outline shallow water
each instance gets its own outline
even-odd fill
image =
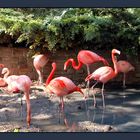
[[[114,127],[120,132],[140,132],[140,94],[140,90],[131,88],[131,89],[111,91],[105,91],[105,99],[106,107],[104,110],[102,107],[101,93],[96,96],[97,103],[97,107],[95,109],[93,106],[93,98],[90,97],[87,101],[87,106],[85,106],[84,100],[81,101],[65,102],[65,116],[70,126],[75,125],[74,131],[82,131],[77,126],[78,122],[89,121],[100,124],[105,124],[110,125]],[[51,112],[52,118],[50,118],[52,119],[33,122],[34,124],[38,124],[43,130],[44,131],[51,132],[55,131],[59,132],[63,132],[68,131],[67,127],[65,127],[62,116],[61,118],[61,122],[59,124],[59,112],[56,111],[53,115]],[[55,108],[51,107],[56,110],[59,108]]]
[[[93,98],[91,97],[87,99],[86,104],[85,103],[80,94],[76,93],[70,95],[66,98],[65,99],[65,114],[63,117],[62,113],[59,113],[59,98],[55,97],[53,100],[49,100],[49,98],[47,97],[38,96],[37,98],[32,98],[31,100],[32,112],[32,122],[31,126],[33,126],[41,129],[41,131],[46,132],[83,132],[83,130],[78,127],[78,122],[90,121],[99,124],[105,124],[110,125],[114,127],[120,132],[140,132],[140,89],[130,88],[128,88],[124,90],[122,89],[115,89],[110,91],[106,89],[105,92],[105,101],[106,107],[104,110],[102,107],[102,101],[101,94],[97,94],[96,97],[97,102],[97,106],[95,109],[93,106]],[[9,116],[7,112],[3,114],[0,111],[0,121],[5,123],[9,121],[9,122],[14,121],[19,124],[25,126],[26,120],[25,121],[26,115],[26,106],[25,101],[23,107],[22,119],[19,117],[21,116],[20,111],[20,101],[18,101],[18,105],[14,103],[10,103],[5,105],[4,102],[1,106],[1,109],[5,107],[9,107],[18,109],[13,115],[11,110],[10,114]],[[66,118],[68,123],[69,127],[66,127],[64,124],[63,118]],[[13,95],[12,97],[14,98],[7,98],[10,100],[18,99],[16,95],[16,99]],[[5,100],[5,97],[0,98],[4,100]]]

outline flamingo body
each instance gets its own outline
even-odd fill
[[[121,60],[117,62],[118,68],[118,72],[128,73],[130,71],[134,71],[135,69],[129,62],[122,60]]]
[[[48,88],[51,92],[56,94],[58,96],[64,96],[71,93],[75,90],[76,90],[77,86],[69,79],[66,77],[58,77],[53,79],[52,79],[47,87],[48,87]]]
[[[32,82],[28,76],[24,75],[19,75],[21,76],[16,76],[15,80],[14,77],[13,80],[14,78],[13,82],[12,80],[11,83],[8,84],[8,90],[14,92],[22,91],[26,91],[29,90],[32,83]]]
[[[90,65],[91,64],[99,61],[103,61],[105,65],[108,65],[107,61],[102,58],[102,57],[91,51],[85,50],[81,50],[78,54],[77,58],[78,60],[79,61],[84,64],[86,65]]]
[[[86,82],[87,81],[91,79],[93,79],[101,82],[104,83],[108,82],[108,81],[116,76],[113,69],[111,67],[105,66],[103,67],[101,67],[96,70],[86,78]]]
[[[123,88],[127,87],[125,85],[125,77],[126,73],[128,73],[130,71],[134,71],[135,69],[130,63],[124,60],[121,60],[117,62],[118,72],[122,72],[123,74]]]

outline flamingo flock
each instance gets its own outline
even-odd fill
[[[108,63],[104,58],[93,52],[88,50],[83,50],[79,51],[79,52],[77,56],[78,64],[77,66],[76,63],[74,60],[75,59],[69,58],[64,64],[64,70],[68,69],[67,68],[69,64],[70,66],[70,63],[72,63],[72,67],[76,70],[80,70],[80,69],[84,63],[84,66],[85,64],[87,68],[87,72],[88,76],[90,73],[90,69],[89,67],[90,65],[100,61],[104,63],[104,65],[109,65]],[[89,83],[88,81],[87,86],[89,89]]]
[[[82,66],[82,65],[86,65],[87,69],[87,75],[85,78],[85,82],[87,82],[87,86],[85,87],[89,88],[89,81],[93,79],[97,82],[90,88],[93,89],[97,83],[101,82],[102,84],[102,89],[101,91],[103,104],[103,108],[105,108],[104,89],[104,85],[109,81],[114,78],[121,72],[124,74],[123,81],[123,87],[125,87],[125,74],[129,72],[129,71],[133,71],[136,69],[128,62],[123,60],[117,61],[116,57],[115,56],[116,54],[120,55],[120,51],[116,49],[113,49],[111,53],[112,57],[112,61],[114,66],[114,68],[110,67],[108,62],[106,59],[99,55],[91,51],[87,50],[82,50],[78,52],[77,59],[78,63],[76,66],[76,62],[73,58],[69,58],[64,64],[64,70],[68,69],[68,66],[71,65],[75,70],[79,70]],[[10,94],[15,93],[23,92],[26,98],[27,112],[27,116],[26,123],[27,121],[27,126],[30,126],[31,120],[31,115],[30,94],[30,90],[33,84],[29,76],[25,75],[10,75],[10,69],[6,68],[4,64],[0,64],[0,73],[5,76],[1,77],[0,78],[0,85],[1,87],[5,86],[6,87],[5,91]],[[46,91],[52,95],[55,95],[60,98],[61,106],[61,110],[63,113],[64,109],[64,104],[63,97],[68,95],[74,92],[79,92],[84,98],[84,99],[88,98],[84,94],[80,87],[76,86],[72,80],[68,78],[63,76],[61,76],[54,78],[53,79],[57,66],[55,62],[53,62],[52,65],[52,69],[47,79],[46,78],[45,87]],[[48,56],[43,54],[38,54],[40,55],[34,55],[33,58],[33,65],[38,75],[38,85],[42,85],[44,83],[43,81],[43,77],[42,70],[45,66],[49,60]],[[90,65],[101,61],[105,66],[100,67],[93,72],[91,74],[89,66],[91,66]],[[94,108],[96,105],[96,99],[94,94],[93,93],[94,101]]]

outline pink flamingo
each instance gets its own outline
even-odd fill
[[[52,78],[54,75],[54,73],[56,69],[56,63],[52,63],[52,68],[53,68],[51,72],[46,81],[46,85],[47,91],[48,89],[51,94],[55,94],[59,97],[60,97],[61,104],[61,108],[62,110],[64,109],[64,105],[63,96],[65,96],[74,92],[76,91],[80,92],[85,98],[84,94],[79,87],[76,86],[71,80],[66,77],[59,77],[52,79]]]
[[[85,64],[87,68],[87,73],[89,76],[90,72],[89,65],[90,65],[97,62],[102,61],[105,65],[109,65],[107,61],[102,57],[91,51],[87,50],[81,50],[78,54],[77,56],[78,64],[77,66],[76,63],[74,60],[74,59],[71,58],[67,60],[64,64],[64,70],[66,70],[68,65],[70,64],[68,63],[72,63],[72,67],[76,70],[78,70],[83,66],[81,65]],[[89,89],[89,82],[88,80],[87,86]]]
[[[125,81],[126,73],[128,73],[130,71],[134,71],[135,69],[129,62],[122,60],[118,61],[117,63],[118,67],[117,65],[118,69],[118,72],[122,72],[123,74],[123,88],[127,87],[125,85]]]
[[[3,75],[4,73],[4,79],[3,77],[4,81],[8,84],[8,92],[13,93],[13,92],[17,92],[21,91],[24,92],[26,100],[27,110],[27,125],[30,126],[31,118],[31,111],[30,102],[29,93],[30,87],[32,83],[32,82],[28,76],[24,75],[18,75],[20,76],[14,75],[8,76],[9,74],[10,73],[8,68],[3,68],[2,73]]]
[[[101,94],[102,92],[103,107],[104,109],[105,107],[104,96],[103,92],[104,88],[104,84],[108,82],[110,80],[114,78],[118,73],[117,65],[117,61],[115,57],[115,54],[120,54],[120,51],[119,51],[115,49],[113,49],[112,52],[112,59],[114,66],[114,70],[110,67],[109,66],[105,66],[101,67],[96,70],[91,74],[86,77],[85,81],[87,81],[93,79],[98,81],[91,87],[93,88],[98,82],[102,82],[103,83],[102,87],[102,91]],[[94,94],[94,108],[96,104],[95,96]]]
[[[49,60],[47,56],[42,54],[38,54],[40,55],[35,55],[33,56],[34,60],[33,59],[33,64],[35,68],[37,73],[38,73],[39,78],[38,79],[38,83],[41,84],[43,83],[43,76],[41,70],[42,68],[43,70],[43,67],[47,64],[48,60]]]

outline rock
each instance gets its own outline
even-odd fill
[[[116,131],[116,128],[111,127],[113,126],[107,125],[106,125],[94,123],[90,121],[83,121],[85,122],[80,122],[79,121],[78,126],[86,132],[105,132]]]

